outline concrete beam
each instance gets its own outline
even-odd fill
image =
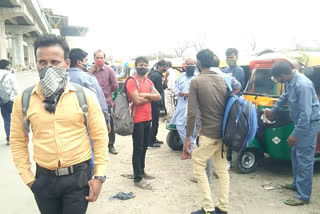
[[[27,5],[34,17],[39,26],[45,34],[50,32],[49,25],[45,16],[41,9],[41,7],[38,1],[39,0],[24,0],[25,4]]]
[[[37,23],[36,23],[33,25],[28,26],[24,25],[6,25],[5,28],[5,32],[9,34],[12,33],[26,34],[27,33],[32,31],[36,31],[40,36],[43,33],[41,29],[39,27]]]
[[[15,18],[12,18],[8,19],[12,24],[17,25],[18,23]]]
[[[29,10],[27,8],[26,4],[22,3],[21,2],[21,7],[11,8],[0,8],[0,19],[2,20],[11,19],[18,16],[23,16],[27,22],[27,23],[32,24],[34,23],[33,17]]]
[[[11,3],[15,6],[20,6],[21,5],[21,1],[23,0],[10,0]]]

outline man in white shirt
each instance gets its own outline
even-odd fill
[[[3,118],[4,122],[4,129],[5,127],[7,145],[9,145],[10,127],[12,109],[13,105],[13,101],[14,101],[18,93],[18,88],[15,76],[10,72],[10,62],[7,60],[4,59],[0,60],[0,87],[4,87],[6,92],[9,95],[10,101],[0,106],[1,110],[1,114]]]
[[[173,100],[174,98],[174,93],[175,85],[177,78],[177,72],[176,70],[172,68],[172,66],[171,62],[168,62],[169,66],[169,68],[166,73],[165,77],[165,81],[164,83],[166,87],[165,91],[164,89],[165,97],[165,105],[167,113],[167,121],[170,122],[174,112],[175,108]]]

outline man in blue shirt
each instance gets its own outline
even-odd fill
[[[240,83],[242,87],[241,91],[244,89],[245,85],[245,75],[244,71],[241,67],[237,65],[238,57],[238,53],[237,49],[233,48],[228,48],[226,52],[226,60],[228,67],[223,70],[223,72],[235,78]],[[231,167],[232,155],[232,150],[228,148],[227,153],[228,169],[229,171]],[[238,95],[241,95],[241,92],[239,92]]]
[[[87,59],[88,61],[87,57],[88,53],[87,53],[81,49],[77,48],[75,48],[70,51],[69,56],[71,62],[70,64],[70,68],[68,74],[71,83],[72,82],[78,84],[93,91],[96,94],[107,124],[108,131],[110,134],[111,129],[110,122],[110,115],[108,111],[108,106],[107,106],[105,97],[103,92],[99,85],[95,76],[88,72],[87,67],[88,69]],[[94,168],[93,158],[93,156],[91,160],[92,168],[92,173]],[[94,143],[90,138],[91,146],[92,150],[93,148],[93,143]]]
[[[294,179],[292,184],[285,184],[284,187],[295,191],[297,191],[296,198],[287,200],[284,203],[288,205],[295,206],[301,205],[309,203],[311,196],[315,148],[317,135],[320,128],[320,112],[319,101],[312,82],[304,75],[293,70],[288,61],[279,61],[273,65],[272,70],[271,68],[272,75],[278,82],[285,83],[286,92],[281,95],[272,110],[266,110],[265,113],[268,118],[272,119],[275,112],[279,111],[282,106],[288,105],[288,107],[290,118],[295,124],[295,128],[287,140],[288,144],[291,148],[292,170]]]
[[[245,86],[245,75],[244,71],[241,67],[237,65],[238,57],[238,53],[237,49],[233,48],[228,48],[226,52],[226,62],[228,66],[228,67],[223,70],[224,73],[226,73],[235,78],[239,81],[242,87],[243,90]]]
[[[108,111],[108,108],[103,92],[96,79],[95,76],[88,72],[87,68],[88,66],[87,61],[87,57],[88,53],[79,48],[75,48],[70,51],[69,57],[71,62],[70,67],[68,74],[70,81],[76,83],[93,91],[97,96],[100,105],[106,120],[108,130],[109,133],[111,129],[110,124],[110,115]]]

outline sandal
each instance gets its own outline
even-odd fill
[[[283,187],[283,188],[295,191],[297,191],[297,188],[292,184],[285,184],[280,186]]]
[[[141,181],[137,182],[134,183],[135,186],[142,189],[149,190],[153,190],[152,186],[150,185],[152,184],[147,183],[143,178]]]
[[[285,201],[284,200],[284,204],[291,206],[299,206],[307,204],[309,204],[309,202],[300,200],[301,199],[289,199]]]

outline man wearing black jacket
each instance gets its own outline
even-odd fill
[[[151,138],[149,147],[152,147],[157,148],[161,146],[158,144],[163,144],[163,142],[156,139],[158,138],[156,138],[158,131],[159,121],[160,109],[160,105],[161,101],[153,101],[152,104],[152,123]],[[153,83],[156,89],[159,92],[160,96],[163,92],[162,79],[162,73],[165,73],[168,69],[168,64],[165,60],[161,60],[156,64],[156,68],[150,71],[148,77]]]

